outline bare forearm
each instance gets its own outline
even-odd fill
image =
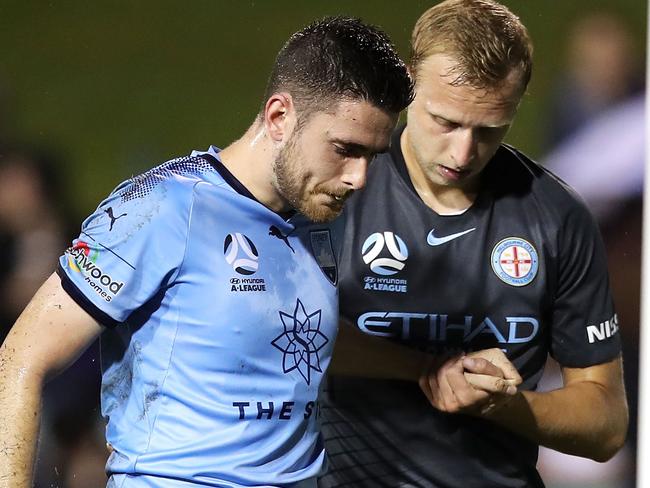
[[[41,386],[39,382],[29,380],[29,373],[22,369],[11,366],[6,356],[11,352],[4,347],[0,351],[0,488],[27,488],[32,486],[33,467],[35,459],[40,418]]]
[[[56,275],[52,275],[39,290],[9,333],[4,343],[0,348],[0,488],[31,488],[32,473],[35,459],[40,418],[43,383],[75,360],[101,332],[101,326],[77,305],[63,290]]]
[[[621,447],[625,439],[628,420],[627,407],[624,392],[613,392],[596,383],[588,382],[580,382],[555,391],[538,393],[525,391],[517,394],[509,403],[487,416],[492,420],[505,428],[523,436],[536,443],[565,453],[589,458],[603,462],[612,457]]]
[[[424,353],[405,347],[383,338],[369,336],[359,331],[352,325],[341,322],[332,361],[329,370],[330,374],[374,378],[382,378],[414,381],[418,380],[427,357]]]

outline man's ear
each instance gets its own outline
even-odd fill
[[[264,110],[264,124],[267,134],[273,142],[279,143],[288,138],[291,134],[294,128],[296,121],[296,116],[295,109],[291,95],[283,92],[273,94],[267,101]]]

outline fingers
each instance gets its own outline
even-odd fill
[[[424,371],[419,381],[420,387],[431,404],[439,410],[449,413],[456,413],[477,407],[488,400],[490,393],[484,390],[474,388],[465,377],[463,362],[463,357],[459,356],[432,359],[428,369]]]
[[[466,379],[463,364],[462,358],[455,362],[444,377],[450,389],[450,399],[453,393],[453,402],[448,405],[448,412],[462,412],[482,404],[489,399],[490,394],[488,390],[474,388]]]
[[[491,394],[515,395],[517,392],[517,385],[514,381],[489,375],[465,372],[464,376],[466,380],[473,388],[484,391]]]
[[[505,375],[501,368],[498,367],[488,360],[478,357],[473,358],[468,356],[462,359],[462,364],[465,370],[471,373],[482,375],[488,375],[504,379]]]
[[[522,382],[521,377],[514,366],[499,348],[473,352],[467,355],[445,356],[438,356],[430,360],[423,371],[419,381],[420,387],[428,400],[436,409],[449,413],[466,413],[483,415],[510,401],[513,396],[517,394],[517,388]]]
[[[457,358],[451,358],[443,364],[437,374],[441,401],[443,410],[447,412],[457,412],[461,406],[462,399],[465,395],[462,388],[472,387],[463,379],[463,369],[462,362]]]
[[[473,360],[480,360],[479,364],[474,366],[474,368],[486,367],[481,363],[486,360],[501,371],[500,377],[511,380],[517,385],[521,384],[522,379],[517,370],[501,349],[497,348],[493,348],[485,350],[475,351],[467,355],[468,361]],[[493,372],[481,371],[473,369],[467,368],[471,373],[486,374],[494,374]]]

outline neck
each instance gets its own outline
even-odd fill
[[[469,208],[474,202],[478,194],[478,181],[472,182],[462,186],[453,186],[437,184],[428,177],[426,172],[419,163],[410,143],[407,126],[403,132],[400,139],[402,153],[405,161],[407,170],[412,183],[416,191],[424,203],[438,214],[453,214],[461,212]]]
[[[249,128],[243,136],[220,152],[220,158],[223,165],[254,195],[257,200],[274,211],[281,212],[289,210],[289,205],[278,193],[274,185],[273,164],[276,152],[271,142],[266,135],[263,126],[256,121]]]

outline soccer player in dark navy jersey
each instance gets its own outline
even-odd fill
[[[319,386],[330,361],[338,324],[337,259],[340,235],[326,223],[338,216],[348,195],[364,186],[367,166],[376,154],[386,150],[399,113],[412,99],[412,81],[387,37],[377,29],[350,18],[328,18],[311,25],[293,35],[278,55],[260,112],[246,134],[223,150],[213,147],[168,162],[121,184],[82,225],[81,233],[60,259],[58,272],[45,283],[10,332],[0,351],[0,487],[29,487],[35,454],[42,382],[74,359],[102,333],[102,412],[107,421],[106,437],[112,452],[107,464],[110,487],[313,487],[326,459],[317,419]]]
[[[618,323],[609,288],[605,254],[596,224],[580,199],[560,180],[502,141],[512,122],[531,75],[531,45],[525,27],[508,9],[490,0],[449,0],[430,8],[417,22],[412,39],[411,72],[415,79],[416,97],[408,108],[407,124],[395,132],[389,154],[380,156],[370,169],[367,188],[353,196],[346,209],[346,240],[341,261],[341,313],[348,323],[340,330],[333,368],[327,390],[328,402],[322,416],[330,462],[329,473],[318,482],[321,487],[425,487],[448,488],[543,487],[536,465],[538,445],[601,461],[608,459],[623,445],[627,423],[627,408],[623,386]],[[535,392],[549,353],[562,367],[564,386],[554,392]],[[420,364],[428,356],[433,358],[427,375],[420,379],[421,390],[409,377],[417,378]]]

